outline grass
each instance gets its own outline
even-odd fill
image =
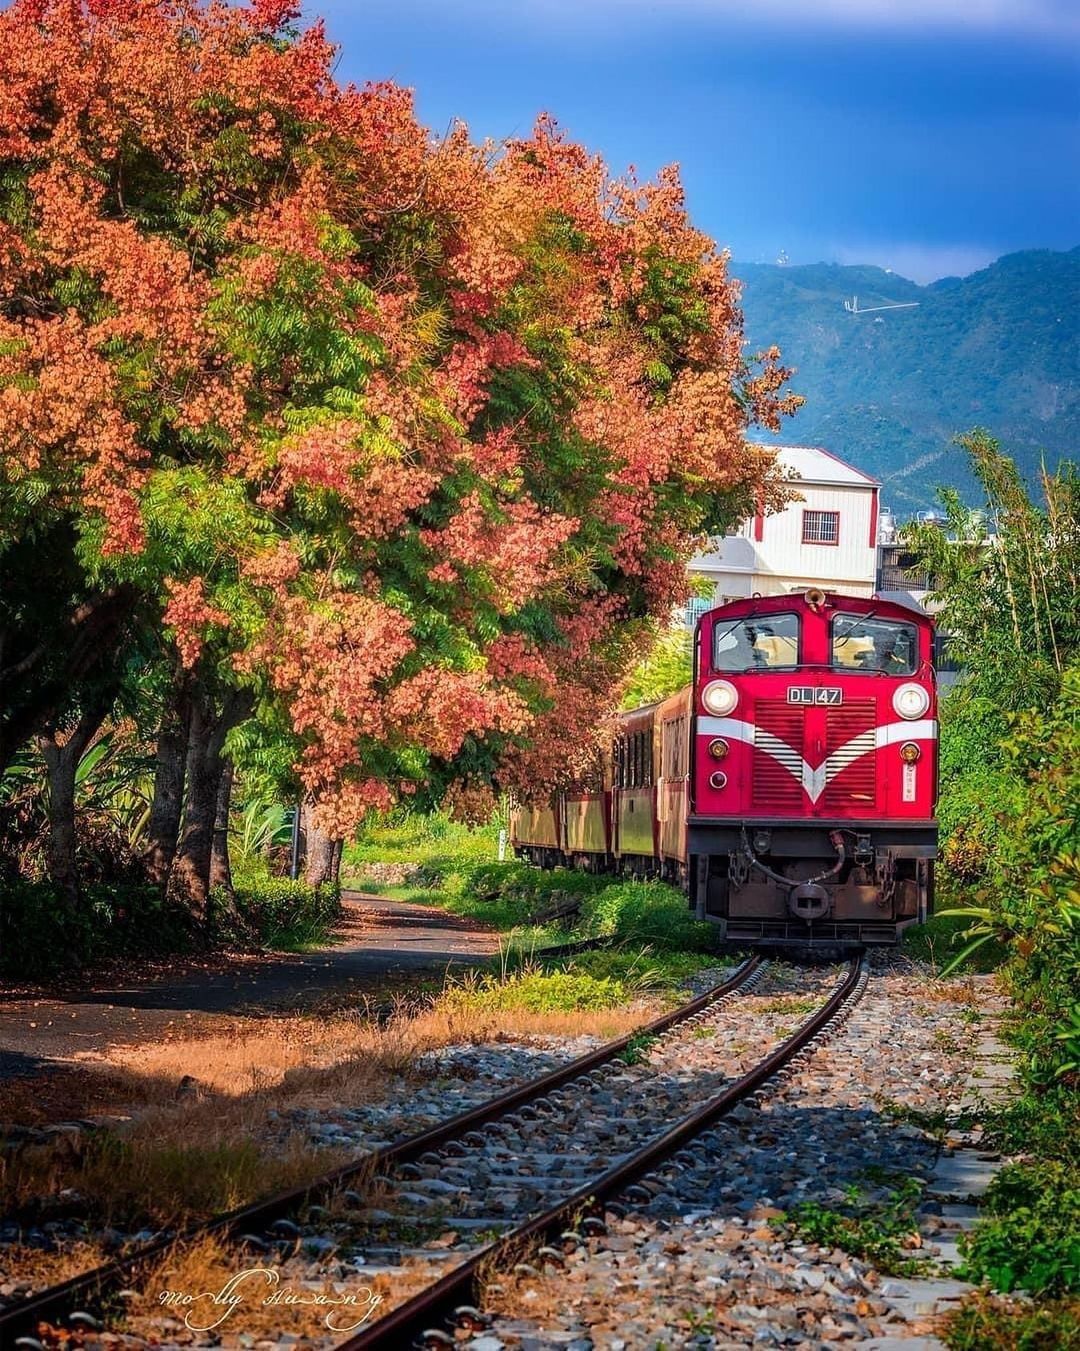
[[[926,1270],[928,1264],[914,1256],[921,1244],[915,1212],[921,1195],[921,1185],[917,1180],[900,1177],[890,1179],[889,1185],[867,1188],[865,1182],[880,1182],[880,1175],[875,1175],[849,1185],[845,1202],[839,1207],[825,1207],[814,1201],[798,1203],[781,1220],[773,1221],[778,1226],[790,1226],[799,1237],[824,1249],[837,1248],[870,1262],[882,1273],[894,1275],[916,1275]]]
[[[395,1101],[439,1073],[426,1053],[464,1044],[588,1036],[609,1040],[630,1033],[663,1010],[680,980],[701,961],[680,954],[590,952],[561,963],[508,965],[501,971],[450,980],[418,1009],[407,1006],[384,1027],[366,1020],[358,1009],[324,1015],[221,1020],[209,1032],[114,1049],[97,1077],[88,1072],[85,1090],[97,1109],[131,1116],[127,1126],[83,1137],[76,1146],[65,1140],[23,1147],[7,1155],[0,1177],[0,1212],[43,1220],[53,1213],[65,1188],[77,1191],[91,1219],[124,1228],[171,1226],[316,1177],[334,1164],[336,1155],[289,1127],[289,1112],[314,1108],[327,1120],[340,1108]],[[177,1098],[178,1084],[190,1074],[197,1082],[190,1096]]]
[[[495,823],[482,827],[470,827],[452,821],[442,814],[423,815],[398,812],[381,822],[365,829],[360,839],[346,846],[342,870],[348,874],[361,871],[368,863],[395,864],[416,868],[430,876],[441,876],[459,866],[495,860],[497,856],[499,825]]]
[[[1080,1177],[1075,1168],[1059,1161],[1043,1161],[1009,1164],[994,1176],[984,1200],[982,1214],[974,1229],[961,1237],[960,1249],[964,1260],[964,1276],[976,1282],[987,1280],[996,1291],[1007,1294],[1019,1289],[1038,1297],[1080,1296]]]
[[[965,917],[934,915],[926,924],[909,926],[902,935],[901,950],[911,959],[929,964],[935,972],[944,968],[965,946],[964,935],[971,926],[971,921]],[[964,964],[963,971],[966,975],[972,972],[985,973],[997,970],[1008,957],[1007,948],[1002,944],[992,939],[980,947]]]
[[[949,1316],[938,1333],[950,1351],[1080,1351],[1080,1300],[1049,1301],[1038,1305],[1029,1302],[980,1291],[966,1300],[956,1312]]]
[[[473,976],[447,989],[442,998],[448,1008],[497,1012],[520,1011],[543,1013],[606,1009],[617,1007],[634,996],[627,985],[613,977],[597,977],[579,970],[544,970],[538,967],[526,966],[500,977],[493,975]]]
[[[485,921],[503,932],[514,932],[519,946],[528,947],[566,940],[571,922],[574,937],[596,936],[672,950],[708,952],[716,943],[714,927],[695,921],[680,890],[662,883],[630,881],[561,868],[546,870],[515,860],[496,861],[498,827],[493,825],[474,831],[437,816],[396,819],[366,831],[361,842],[347,848],[345,860],[346,887],[368,890],[393,899],[440,906],[456,914]],[[414,873],[407,881],[390,883],[364,878],[363,867],[373,864],[409,865]],[[555,917],[556,912],[577,906],[577,921]]]
[[[700,954],[663,951],[629,945],[623,948],[588,951],[565,958],[544,960],[542,955],[524,956],[512,949],[506,952],[500,973],[473,973],[448,983],[440,1001],[449,1007],[485,1010],[567,1013],[620,1007],[647,998],[663,998],[665,1002],[684,999],[686,981],[700,970],[721,965],[716,958]]]

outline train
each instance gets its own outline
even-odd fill
[[[542,803],[517,802],[511,810],[510,839],[515,855],[545,868],[563,867],[665,880],[682,888],[696,917],[718,926],[719,938],[750,948],[843,949],[896,944],[904,928],[927,919],[933,905],[938,757],[937,693],[933,661],[934,627],[929,615],[899,603],[812,588],[795,594],[741,599],[703,612],[694,629],[692,683],[669,698],[620,714],[591,772]]]

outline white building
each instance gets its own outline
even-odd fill
[[[869,598],[875,592],[878,533],[879,482],[821,448],[796,446],[768,447],[798,496],[776,514],[758,513],[724,537],[713,539],[714,551],[697,556],[689,564],[690,575],[707,579],[714,587],[710,598],[691,602],[687,617],[691,625],[698,612],[714,605],[749,596],[781,594],[814,586]]]

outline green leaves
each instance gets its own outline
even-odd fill
[[[948,871],[943,880],[961,903],[938,914],[969,921],[943,975],[957,970],[993,942],[1003,943],[1010,956],[1004,971],[1019,1011],[1014,1033],[1027,1052],[1023,1068],[1033,1084],[1080,1074],[1080,1049],[1075,1012],[1080,980],[1080,626],[1075,598],[1080,566],[1080,503],[1075,470],[1070,464],[1044,479],[1042,505],[1032,503],[1014,465],[986,433],[977,431],[959,439],[987,496],[986,512],[970,512],[955,493],[945,493],[946,527],[915,526],[907,534],[921,565],[936,576],[941,628],[953,635],[967,667],[959,685],[943,702],[939,816],[945,835],[941,858]]]
[[[985,1215],[970,1234],[960,1238],[968,1279],[989,1281],[994,1289],[1007,1293],[1021,1288],[1035,1296],[1053,1296],[1080,1292],[1080,1187],[1075,1170],[1067,1163],[1046,1161],[1035,1164],[1008,1165],[995,1176],[984,1202]]]

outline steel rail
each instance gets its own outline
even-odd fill
[[[854,957],[845,978],[829,998],[790,1038],[717,1096],[683,1118],[639,1150],[553,1206],[473,1254],[459,1266],[351,1338],[338,1344],[334,1351],[398,1351],[414,1345],[458,1307],[475,1304],[481,1271],[498,1269],[532,1244],[560,1234],[585,1211],[594,1211],[600,1202],[624,1190],[754,1093],[817,1036],[844,1007],[861,983],[862,958]]]
[[[178,1234],[155,1238],[130,1254],[68,1279],[0,1312],[0,1348],[11,1347],[20,1336],[31,1335],[40,1322],[58,1326],[73,1313],[99,1307],[108,1295],[131,1285],[133,1277],[150,1262],[168,1254],[178,1246],[208,1237],[232,1236],[267,1225],[289,1213],[296,1212],[357,1179],[409,1161],[507,1113],[618,1057],[633,1041],[657,1035],[707,1010],[712,1004],[743,987],[762,966],[763,959],[755,955],[742,964],[729,979],[692,1000],[630,1033],[607,1043],[534,1080],[529,1081],[426,1130],[369,1153],[310,1182],[190,1226]]]

